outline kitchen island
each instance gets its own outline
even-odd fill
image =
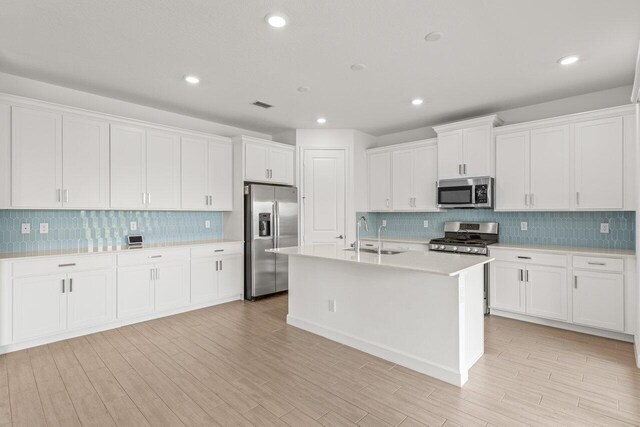
[[[484,354],[484,319],[483,298],[485,274],[484,267],[492,258],[484,256],[414,251],[385,255],[363,251],[359,253],[331,244],[319,244],[269,250],[289,257],[289,310],[286,323],[461,387],[468,380],[468,370]]]

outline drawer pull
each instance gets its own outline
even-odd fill
[[[527,256],[517,256],[518,259],[528,259],[528,260],[532,259],[531,257]]]
[[[214,252],[224,252],[224,249],[216,249],[218,250],[214,250]]]
[[[160,258],[163,256],[161,255],[154,255],[152,256],[148,257],[150,258]]]
[[[606,266],[606,263],[600,262],[588,262],[589,265]]]
[[[578,284],[578,277],[576,276],[574,276],[574,288],[576,288],[577,290]]]
[[[65,264],[59,264],[58,267],[67,267],[76,266],[76,263],[69,263]]]

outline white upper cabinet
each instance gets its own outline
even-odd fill
[[[12,112],[12,206],[22,208],[62,207],[62,114],[21,107],[13,107]]]
[[[368,153],[368,183],[369,209],[373,211],[384,211],[391,210],[391,154],[388,150],[383,152],[372,152]]]
[[[205,138],[193,137],[182,137],[182,208],[189,210],[199,210],[222,211],[232,209],[232,146],[230,141],[219,141]]]
[[[244,167],[244,172],[243,181],[264,182],[290,185],[294,185],[294,167],[295,147],[256,138],[244,136],[240,136],[236,140],[243,145]]]
[[[503,134],[496,137],[496,210],[570,210],[570,143],[569,126],[558,126],[527,131]]]
[[[582,122],[575,124],[575,141],[574,156],[575,178],[575,208],[580,210],[601,209],[623,209],[623,135],[622,116],[603,119]]]
[[[492,139],[494,126],[501,124],[501,120],[497,116],[493,115],[434,127],[438,135],[438,179],[448,179],[470,177],[494,176]]]
[[[392,150],[392,210],[417,211],[437,210],[436,192],[437,170],[437,145],[431,144],[410,145],[413,148],[397,149]]]
[[[147,200],[146,181],[146,136],[143,128],[117,124],[111,124],[110,148],[111,156],[111,168],[110,172],[111,180],[111,207],[118,209],[145,209]]]
[[[180,205],[180,135],[153,130],[148,130],[146,136],[146,169],[147,207],[150,209],[178,209]]]

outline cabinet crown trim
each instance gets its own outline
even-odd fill
[[[235,142],[247,143],[262,144],[293,151],[295,150],[295,146],[270,140],[254,137],[244,135],[240,135],[232,138],[232,140]]]
[[[484,116],[461,121],[453,122],[432,127],[437,134],[439,134],[451,131],[460,130],[467,128],[483,125],[489,125],[493,127],[501,126],[503,122],[496,113],[492,115]]]
[[[427,139],[409,142],[389,145],[387,146],[371,148],[366,150],[366,153],[380,153],[389,151],[393,151],[407,149],[417,148],[421,147],[436,146],[437,144],[437,138],[431,138]]]

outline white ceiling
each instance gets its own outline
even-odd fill
[[[547,101],[602,89],[631,84],[640,31],[640,0],[189,0],[85,0],[81,1],[3,0],[0,6],[0,71],[178,112],[271,134],[288,129],[321,127],[314,122],[319,115],[327,118],[327,128],[355,128],[376,135]],[[291,24],[278,31],[264,24],[264,16],[271,12],[284,12]],[[560,56],[577,53],[583,59],[572,67],[562,67],[555,62]],[[189,72],[201,77],[201,85],[191,88],[181,79]],[[434,30],[445,34],[438,43],[425,43],[424,36]],[[276,105],[267,111],[249,105],[257,99]],[[354,73],[349,66],[355,63],[365,63],[368,69]],[[420,108],[409,105],[414,96],[427,100]],[[310,86],[310,93],[298,93],[298,86]]]

